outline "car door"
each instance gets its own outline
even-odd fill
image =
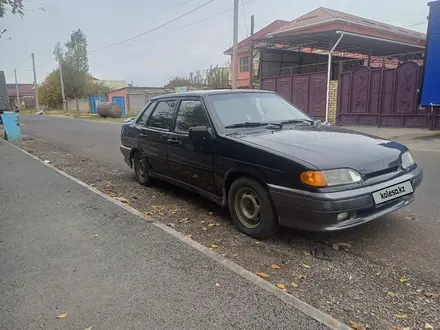
[[[158,100],[156,105],[146,123],[146,126],[141,129],[139,136],[139,145],[146,156],[151,170],[156,173],[169,176],[168,168],[167,155],[168,144],[167,141],[170,131],[176,105],[176,99],[165,99],[163,100]]]
[[[212,148],[195,148],[191,143],[189,137],[189,130],[191,127],[202,126],[211,127],[206,110],[200,98],[181,98],[178,106],[172,131],[169,136],[168,143],[168,164],[170,176],[175,179],[207,192],[215,194],[213,163],[213,155]]]

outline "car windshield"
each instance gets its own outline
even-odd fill
[[[256,127],[271,123],[284,123],[289,124],[305,122],[311,122],[311,119],[304,114],[297,108],[286,101],[281,97],[275,94],[260,92],[262,93],[255,92],[251,93],[242,92],[244,93],[232,93],[211,95],[210,99],[218,116],[225,128],[248,127]]]

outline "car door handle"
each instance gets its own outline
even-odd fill
[[[178,144],[179,142],[177,138],[168,138],[167,141],[168,143],[173,144]]]
[[[141,133],[140,133],[139,137],[143,138],[147,138],[149,136],[147,134]]]

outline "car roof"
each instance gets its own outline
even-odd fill
[[[200,97],[212,95],[227,94],[253,93],[274,93],[271,91],[262,90],[244,89],[238,89],[234,90],[230,89],[220,89],[218,90],[202,90],[183,92],[167,94],[162,95],[151,98],[152,101],[157,100],[169,98],[188,97]]]

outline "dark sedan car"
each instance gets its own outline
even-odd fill
[[[225,90],[193,92],[166,95],[152,99],[137,117],[124,123],[121,133],[121,150],[129,166],[134,168],[136,178],[141,184],[148,185],[155,179],[162,179],[195,192],[222,206],[228,206],[234,224],[243,232],[251,236],[260,238],[272,235],[280,225],[315,231],[333,231],[355,226],[367,222],[404,207],[413,201],[415,188],[421,184],[422,171],[416,164],[412,155],[404,145],[344,129],[321,124],[312,120],[277,94],[263,91],[237,91]]]

